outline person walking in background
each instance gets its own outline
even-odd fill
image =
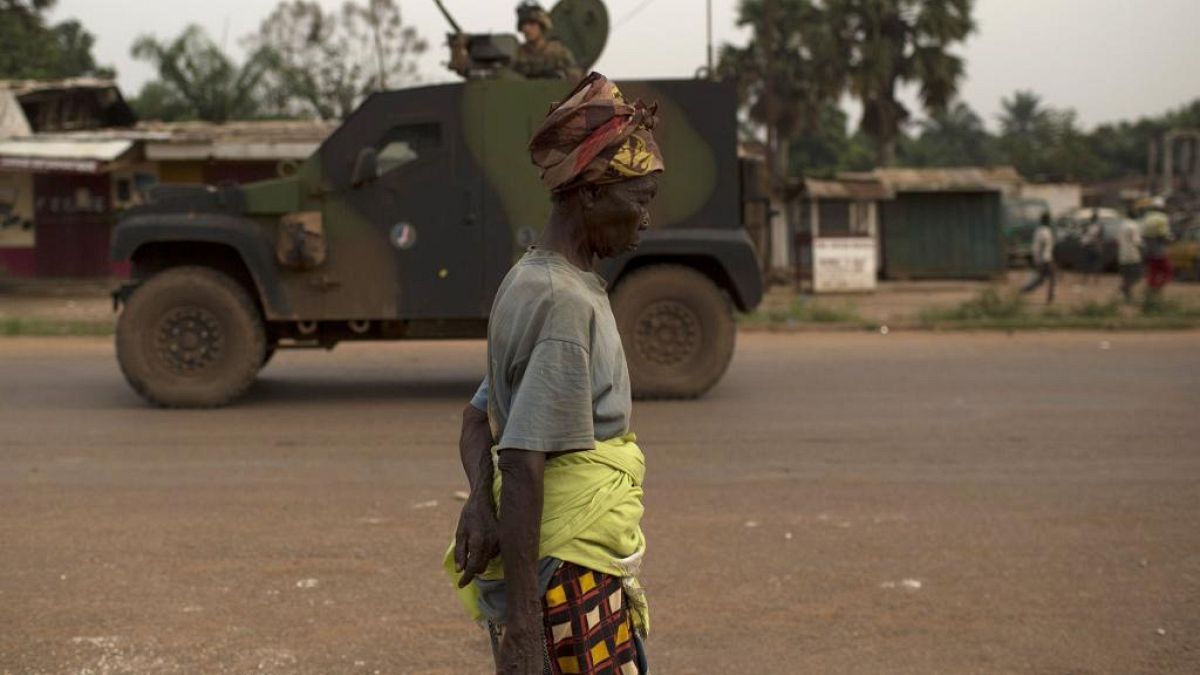
[[[1153,210],[1145,215],[1142,228],[1143,247],[1146,266],[1147,301],[1151,302],[1160,296],[1163,288],[1171,278],[1172,270],[1167,254],[1167,247],[1172,239],[1169,218],[1164,212]]]
[[[1130,218],[1126,218],[1122,222],[1118,235],[1117,246],[1118,267],[1121,278],[1120,291],[1126,303],[1133,303],[1133,289],[1141,278],[1142,270],[1142,238],[1138,222]]]
[[[1022,294],[1031,293],[1044,283],[1048,283],[1046,304],[1052,303],[1055,295],[1056,277],[1053,257],[1054,251],[1054,237],[1050,225],[1050,217],[1048,212],[1042,215],[1039,225],[1034,232],[1032,244],[1032,256],[1034,268],[1036,273],[1033,279],[1020,290]]]
[[[1083,261],[1082,270],[1084,283],[1094,282],[1102,270],[1103,262],[1103,229],[1099,219],[1098,210],[1093,210],[1090,220],[1084,229],[1080,240],[1083,253]]]

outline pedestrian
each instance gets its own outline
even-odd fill
[[[1055,295],[1056,275],[1053,257],[1054,253],[1054,236],[1050,226],[1050,217],[1048,211],[1041,216],[1040,222],[1033,235],[1032,248],[1032,258],[1036,276],[1020,290],[1023,295],[1032,292],[1044,283],[1048,283],[1046,304],[1052,303]]]
[[[1147,301],[1154,302],[1161,294],[1163,289],[1171,277],[1172,269],[1167,253],[1168,244],[1172,241],[1169,217],[1161,211],[1151,210],[1143,217],[1142,234],[1146,267]]]
[[[1102,270],[1103,264],[1103,229],[1099,217],[1098,209],[1094,209],[1088,222],[1083,231],[1080,241],[1083,254],[1082,269],[1084,283],[1094,282]]]
[[[1120,291],[1126,303],[1133,303],[1133,289],[1140,280],[1142,273],[1142,238],[1138,221],[1126,217],[1122,222],[1118,233],[1117,244],[1118,267],[1121,279]]]
[[[664,165],[652,132],[656,107],[625,100],[615,84],[593,72],[550,112],[530,141],[531,156],[552,196],[551,216],[538,240],[511,269],[497,291],[489,320],[487,375],[464,414],[460,451],[471,489],[444,564],[472,616],[488,625],[498,674],[647,673],[643,640],[648,627],[648,609],[637,576],[646,545],[640,526],[645,460],[630,429],[631,389],[625,357],[603,279],[594,272],[596,261],[632,250],[648,223],[648,210]]]

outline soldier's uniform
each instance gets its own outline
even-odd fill
[[[527,42],[520,45],[513,67],[516,72],[528,78],[564,78],[574,80],[581,78],[581,73],[570,50],[558,40],[549,40],[536,45]]]
[[[553,22],[548,13],[535,2],[525,2],[517,8],[517,28],[519,32],[526,23],[537,23],[541,28],[542,39],[537,43],[525,42],[520,45],[512,67],[515,72],[527,78],[562,78],[574,81],[581,78],[582,74],[570,49],[561,42],[547,37],[553,28]]]

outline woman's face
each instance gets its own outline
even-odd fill
[[[601,258],[613,257],[636,248],[640,242],[640,233],[649,227],[649,206],[657,194],[658,176],[654,174],[605,185],[584,187],[584,217],[590,249]]]

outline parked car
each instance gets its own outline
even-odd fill
[[[1005,199],[1004,206],[1004,229],[1009,267],[1015,267],[1029,265],[1032,255],[1032,238],[1042,216],[1050,211],[1049,203],[1042,199],[1031,198],[1021,199]]]
[[[1056,235],[1055,260],[1059,266],[1068,269],[1081,269],[1085,261],[1084,250],[1081,239],[1094,213],[1098,216],[1102,230],[1101,269],[1105,271],[1115,271],[1117,267],[1117,241],[1122,224],[1127,220],[1119,211],[1109,208],[1083,208],[1077,210],[1065,218],[1060,220]]]
[[[1167,254],[1177,278],[1200,281],[1200,224],[1193,224],[1182,232],[1178,239],[1168,247]]]

